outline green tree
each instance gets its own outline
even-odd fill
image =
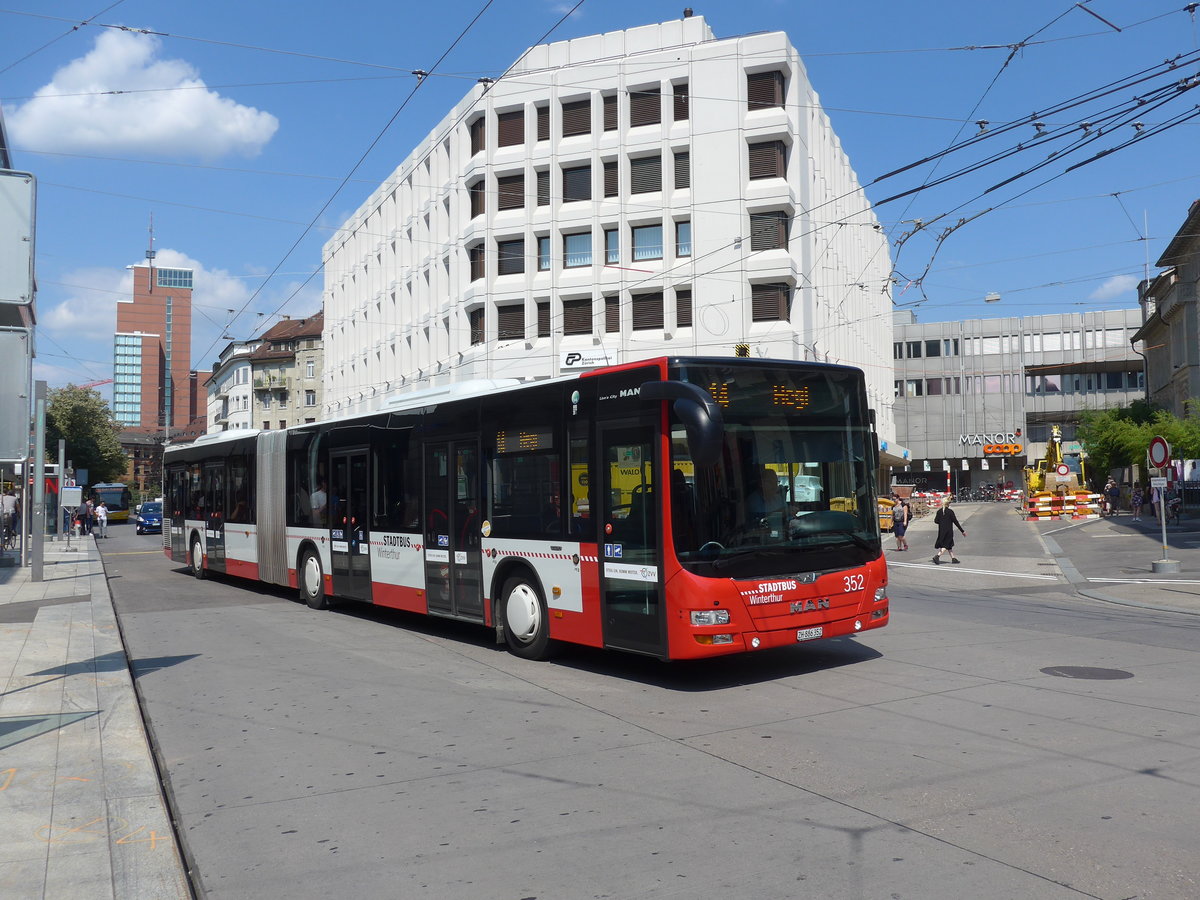
[[[1155,409],[1145,401],[1139,400],[1127,407],[1087,411],[1082,414],[1077,436],[1088,455],[1090,472],[1101,481],[1111,469],[1135,465],[1145,466],[1147,450],[1153,437],[1160,435],[1170,443],[1174,458],[1200,458],[1200,412],[1190,412],[1183,419],[1165,411]],[[1189,408],[1196,411],[1198,404],[1192,403]]]
[[[127,460],[118,438],[120,428],[107,404],[95,390],[69,385],[63,388],[51,390],[47,395],[46,418],[46,443],[48,454],[57,457],[57,442],[61,439],[66,441],[66,455],[77,469],[86,468],[92,483],[114,481],[123,476],[126,470]]]

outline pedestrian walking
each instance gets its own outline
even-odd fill
[[[1116,516],[1119,508],[1120,488],[1115,479],[1110,476],[1105,486],[1103,491],[1106,513],[1109,517]]]
[[[1136,482],[1133,487],[1131,494],[1131,508],[1133,521],[1141,521],[1142,508],[1144,504],[1145,497],[1140,482]]]
[[[941,507],[935,515],[934,521],[938,528],[935,546],[936,552],[931,561],[936,565],[940,565],[943,551],[949,555],[951,563],[957,564],[961,561],[953,554],[954,540],[953,528],[957,527],[960,533],[965,537],[966,533],[951,506],[950,500],[946,499]]]
[[[911,509],[906,498],[900,498],[893,510],[893,534],[896,539],[896,551],[905,551],[909,549],[906,537],[907,528],[911,518]]]
[[[98,538],[107,538],[108,510],[106,502],[101,499],[95,508],[96,522],[99,533]]]

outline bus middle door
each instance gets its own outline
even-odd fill
[[[474,439],[427,444],[425,448],[425,505],[424,510],[426,599],[428,612],[483,622],[481,535],[482,514],[478,446]]]
[[[371,580],[369,510],[370,491],[368,481],[369,466],[368,451],[364,448],[332,452],[330,457],[332,476],[329,493],[332,582],[335,596],[371,601]]]

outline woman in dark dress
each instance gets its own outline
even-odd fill
[[[935,548],[937,552],[932,559],[933,564],[941,564],[941,556],[944,551],[949,554],[951,562],[957,565],[960,561],[953,554],[954,541],[953,528],[957,527],[962,535],[966,534],[955,513],[951,508],[948,499],[935,515],[934,521],[938,528]]]

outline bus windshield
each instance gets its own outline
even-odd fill
[[[96,502],[103,500],[110,513],[129,510],[131,498],[131,492],[127,485],[116,483],[111,484],[96,484],[91,487],[90,495],[92,500]]]
[[[825,571],[856,566],[881,556],[881,547],[873,485],[875,452],[860,372],[839,367],[817,367],[801,372],[771,367],[700,365],[682,368],[672,376],[705,388],[720,406],[725,424],[722,452],[716,465],[702,466],[691,461],[684,425],[673,419],[671,429],[672,460],[671,485],[673,533],[677,558],[686,569],[700,576],[746,578]]]

